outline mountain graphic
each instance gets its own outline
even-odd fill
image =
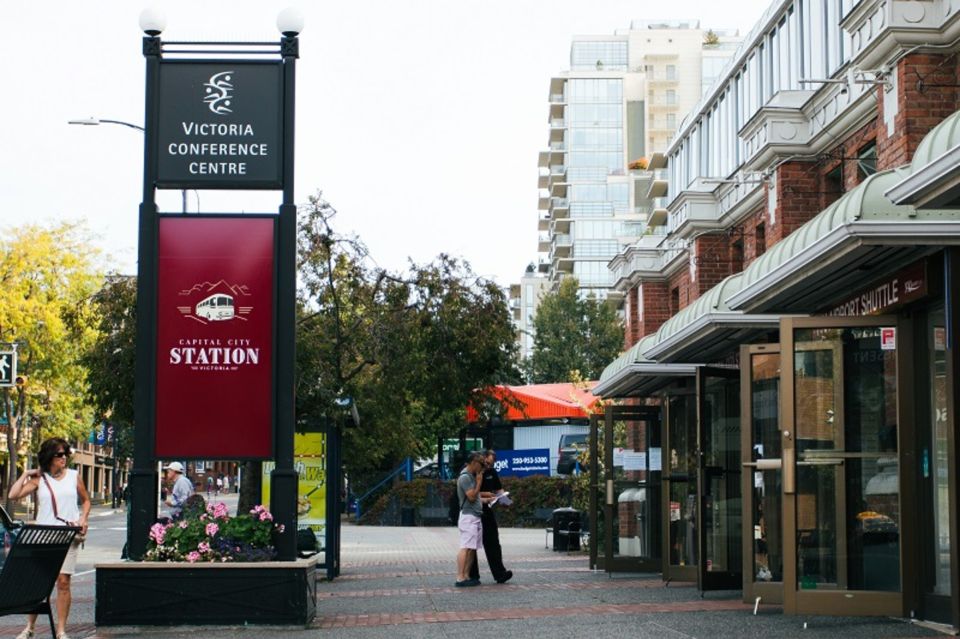
[[[195,293],[200,292],[204,294],[210,293],[216,290],[226,289],[235,296],[250,296],[249,288],[245,285],[234,285],[228,283],[222,279],[214,283],[207,281],[193,285],[191,288],[183,290],[178,294],[181,296],[189,296]]]

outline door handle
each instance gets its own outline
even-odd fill
[[[837,466],[842,465],[844,460],[840,458],[814,458],[810,459],[807,459],[797,462],[797,466]]]
[[[746,462],[742,463],[742,467],[751,467],[760,470],[778,470],[782,469],[782,459],[778,458],[772,458],[768,459],[759,459],[755,462]]]
[[[793,448],[784,448],[782,452],[782,469],[783,473],[782,477],[784,494],[793,494],[796,492],[795,481],[795,452]]]

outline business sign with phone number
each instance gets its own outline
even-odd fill
[[[496,451],[497,458],[494,466],[501,477],[522,477],[534,475],[550,475],[550,460],[549,449],[526,449],[524,450],[500,450]]]

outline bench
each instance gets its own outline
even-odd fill
[[[422,525],[449,525],[449,508],[445,507],[419,507],[419,517]]]
[[[47,614],[53,636],[57,636],[50,602],[50,597],[68,550],[74,538],[81,530],[77,527],[30,525],[20,525],[12,521],[0,507],[0,517],[4,532],[12,536],[13,540],[0,571],[0,616],[15,614]]]

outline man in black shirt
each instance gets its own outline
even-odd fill
[[[495,512],[488,504],[484,503],[482,514],[482,534],[483,546],[490,569],[497,583],[504,583],[510,580],[513,575],[512,571],[506,570],[503,564],[501,548]],[[497,456],[493,450],[487,450],[484,459],[484,467],[481,491],[496,494],[503,493],[502,485],[494,465]],[[479,580],[479,569],[478,562],[474,561],[471,567],[469,578]]]

